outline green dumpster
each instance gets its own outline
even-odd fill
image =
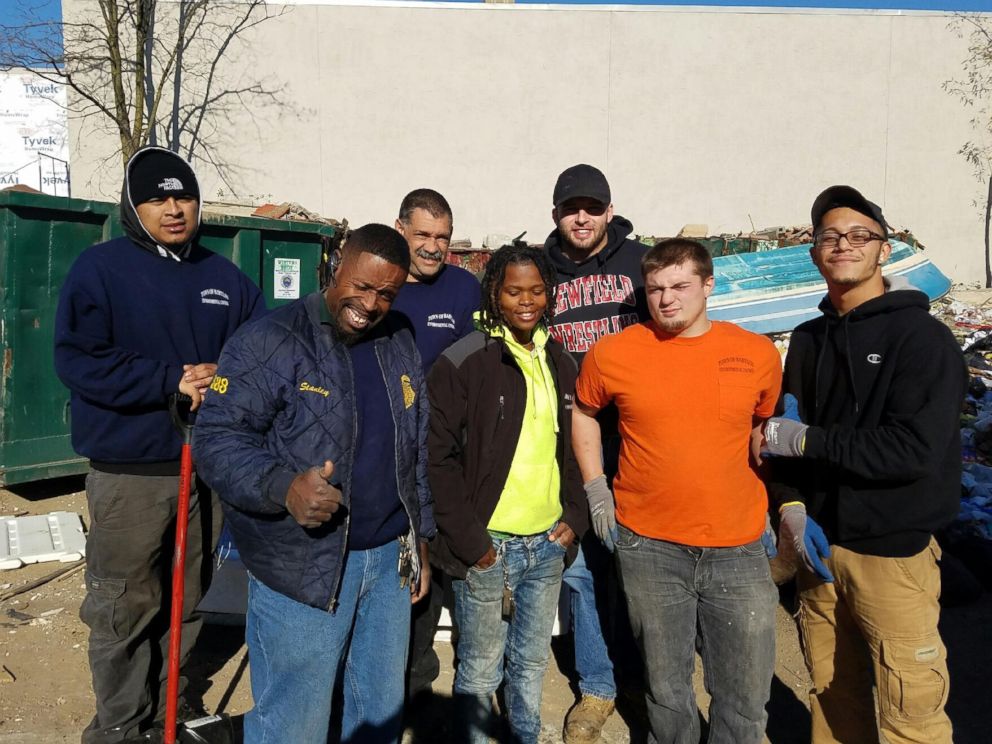
[[[52,358],[54,320],[61,284],[72,262],[87,246],[122,235],[117,204],[0,190],[0,347],[3,351],[3,365],[0,380],[0,486],[83,473],[87,462],[72,451],[69,430],[69,394],[55,375]],[[333,242],[340,237],[334,227],[322,224],[211,214],[207,204],[200,241],[206,247],[232,260],[261,288],[270,309],[318,289],[318,274]]]

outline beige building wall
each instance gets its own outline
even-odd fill
[[[850,183],[881,204],[892,225],[910,227],[927,246],[932,260],[958,282],[982,279],[983,213],[973,202],[985,192],[957,150],[972,137],[968,110],[941,88],[943,82],[958,75],[967,45],[947,28],[951,16],[936,13],[562,6],[301,3],[258,29],[250,44],[236,52],[235,70],[281,88],[287,107],[261,107],[235,118],[221,151],[239,169],[231,184],[237,196],[299,203],[329,216],[391,223],[404,193],[426,185],[446,194],[455,212],[455,235],[480,244],[489,232],[543,240],[551,228],[551,191],[557,174],[572,163],[588,162],[603,168],[611,181],[616,212],[630,219],[639,234],[672,235],[685,223],[706,223],[713,234],[806,222],[813,196],[832,183]],[[116,198],[120,182],[119,164],[107,158],[115,142],[77,122],[71,127],[73,194]],[[200,164],[207,199],[233,193]],[[83,0],[64,0],[68,11]]]

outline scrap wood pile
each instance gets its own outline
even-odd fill
[[[290,202],[278,204],[267,203],[256,208],[251,212],[251,216],[280,220],[298,221],[325,224],[338,228],[346,229],[348,224],[346,219],[341,221],[323,216],[306,208],[299,204]]]

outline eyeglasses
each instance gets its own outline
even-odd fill
[[[885,241],[884,237],[864,228],[857,228],[844,233],[840,233],[833,231],[827,231],[819,234],[814,237],[814,244],[817,248],[824,249],[833,249],[839,246],[841,238],[846,238],[850,246],[856,248],[864,247],[868,243],[874,240]]]

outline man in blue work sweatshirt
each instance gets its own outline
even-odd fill
[[[440,354],[451,345],[474,330],[473,314],[480,308],[480,283],[470,272],[446,262],[453,228],[452,210],[444,196],[437,191],[421,188],[410,192],[401,203],[395,227],[406,240],[410,253],[410,270],[405,283],[391,308],[409,319],[422,361],[425,376]],[[447,577],[435,566],[428,601],[419,603],[413,608],[408,673],[408,696],[428,690],[440,672],[440,661],[433,647],[433,640],[439,623]]]
[[[83,744],[118,742],[149,730],[163,717],[169,625],[171,551],[178,498],[181,441],[170,420],[168,398],[176,392],[190,395],[195,409],[211,383],[222,346],[239,326],[265,312],[261,291],[233,264],[196,243],[200,222],[200,191],[194,172],[180,156],[159,147],[146,147],[135,153],[126,166],[120,209],[125,236],[87,248],[75,261],[62,288],[56,317],[54,360],[57,374],[71,392],[72,443],[75,451],[91,460],[86,485],[90,522],[87,546],[86,595],[79,614],[90,629],[89,656],[97,713],[82,735]],[[209,580],[209,555],[219,529],[219,511],[208,490],[194,484],[190,502],[182,643],[183,662],[196,639],[201,623],[194,610]],[[181,700],[180,714],[192,713]]]

